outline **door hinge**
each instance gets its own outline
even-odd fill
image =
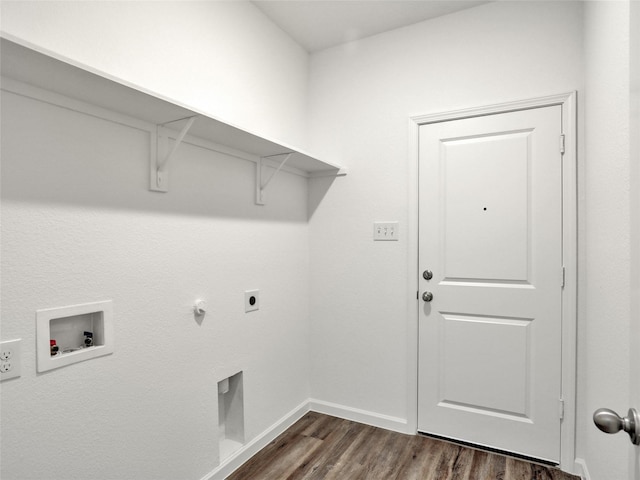
[[[560,145],[559,143],[560,149],[560,153],[563,154],[565,153],[565,136],[566,135],[562,134],[560,136]]]
[[[559,401],[559,416],[560,420],[563,420],[564,418],[565,402],[563,398],[560,398]]]
[[[561,287],[564,288],[565,286],[565,284],[566,270],[564,266],[562,267],[561,280]]]

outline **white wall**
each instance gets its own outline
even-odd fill
[[[93,2],[71,1],[2,1],[1,24],[2,30],[77,61],[206,112],[216,117],[267,137],[302,146],[306,140],[306,103],[308,76],[308,54],[247,1],[115,1]]]
[[[172,166],[171,191],[165,194],[148,192],[148,133],[8,93],[2,93],[2,273],[1,296],[2,340],[22,338],[22,377],[2,383],[1,476],[4,480],[77,479],[199,479],[218,466],[217,381],[221,371],[234,367],[244,370],[245,430],[249,442],[309,397],[307,179],[284,173],[270,186],[268,206],[255,206],[254,164],[183,144]],[[301,137],[306,83],[306,54],[249,6],[223,3],[188,3],[56,2],[3,4],[3,28],[12,34],[199,107],[220,110],[240,124],[294,138]],[[115,354],[41,374],[36,373],[35,310],[107,299],[114,300]],[[261,289],[260,311],[244,314],[244,290]],[[206,318],[198,324],[190,309],[198,297],[208,301]],[[238,34],[240,24],[252,34]]]
[[[311,63],[311,128],[313,148],[330,158],[339,155],[351,174],[343,181],[335,182],[311,218],[311,328],[313,340],[312,395],[318,399],[400,419],[410,418],[408,390],[407,366],[416,359],[407,354],[408,323],[416,320],[415,311],[408,311],[408,303],[417,293],[408,286],[410,274],[407,229],[409,202],[407,191],[409,184],[408,120],[410,116],[529,98],[582,89],[581,4],[570,2],[495,2],[314,54]],[[400,220],[400,242],[372,242],[372,222],[376,220]]]
[[[353,174],[345,182],[335,183],[315,212],[311,221],[313,374],[312,396],[322,400],[402,419],[410,417],[407,406],[406,323],[416,317],[407,308],[407,298],[416,294],[407,288],[407,238],[396,244],[371,242],[371,221],[398,220],[406,227],[409,207],[407,196],[407,117],[414,115],[520,99],[577,89],[581,122],[579,172],[579,349],[577,456],[585,460],[593,479],[629,478],[627,435],[607,436],[595,429],[590,416],[597,407],[608,406],[626,414],[629,398],[629,345],[620,338],[628,333],[632,301],[630,261],[629,2],[586,2],[584,7],[572,2],[505,2],[486,5],[312,55],[311,126],[313,147],[329,156],[339,154]]]
[[[583,197],[581,241],[582,266],[579,309],[581,328],[579,339],[581,374],[579,381],[579,417],[585,420],[585,427],[577,435],[577,456],[584,458],[592,479],[630,478],[627,456],[630,441],[625,433],[611,436],[599,432],[589,421],[593,411],[601,407],[611,408],[624,415],[629,408],[630,356],[631,343],[624,340],[630,331],[631,298],[630,241],[630,137],[629,2],[586,2],[584,11],[585,69],[584,128]]]
[[[254,206],[254,164],[183,145],[173,171],[170,194],[148,192],[148,137],[145,133],[6,93],[2,99],[2,339],[22,338],[23,377],[2,384],[2,479],[19,480],[49,478],[88,479],[126,478],[153,479],[200,478],[217,465],[217,383],[219,372],[234,366],[244,370],[246,439],[250,440],[308,398],[308,242],[305,178],[280,175],[264,209]],[[42,374],[35,374],[35,310],[107,299],[114,300],[115,354]],[[244,290],[261,289],[261,310],[244,314]],[[200,325],[190,310],[197,297],[208,300],[208,313]]]

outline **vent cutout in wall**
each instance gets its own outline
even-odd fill
[[[244,416],[243,393],[243,372],[238,373],[223,379],[218,382],[218,407],[219,429],[219,438],[220,460],[222,462],[242,447],[244,443]]]

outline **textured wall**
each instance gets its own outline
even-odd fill
[[[254,206],[254,164],[183,144],[172,166],[171,191],[166,194],[148,192],[148,134],[6,93],[2,99],[2,339],[23,338],[23,373],[20,379],[2,383],[2,479],[13,480],[52,478],[104,479],[122,478],[153,479],[200,478],[217,465],[217,371],[235,366],[244,369],[246,439],[251,440],[308,397],[307,379],[308,239],[305,178],[284,174],[273,183],[267,207]],[[35,372],[35,309],[113,299],[115,331],[115,354],[41,374]],[[261,289],[261,310],[244,314],[244,290]],[[197,297],[208,301],[206,318],[199,324],[190,310]]]
[[[330,158],[339,155],[351,173],[346,182],[335,182],[311,220],[311,323],[313,343],[312,372],[312,396],[319,399],[404,419],[412,414],[406,410],[409,402],[407,368],[416,359],[407,354],[407,322],[415,321],[415,311],[408,311],[408,301],[417,294],[409,289],[409,257],[407,231],[409,204],[407,189],[410,184],[408,124],[409,116],[549,95],[580,89],[582,76],[581,53],[581,4],[570,2],[495,2],[314,54],[311,63],[311,126],[313,148]],[[400,242],[372,242],[372,222],[378,220],[400,220]]]
[[[165,194],[148,192],[148,133],[8,93],[2,93],[2,193],[1,296],[2,340],[22,338],[22,377],[2,383],[1,476],[5,480],[78,479],[200,479],[218,465],[217,379],[222,369],[244,369],[245,433],[248,442],[308,398],[308,248],[307,179],[282,172],[270,186],[267,206],[255,206],[255,164],[183,144],[171,165],[171,191]],[[306,54],[248,4],[189,2],[179,7],[173,2],[56,2],[3,4],[3,30],[205,110],[217,108],[238,124],[295,139],[300,137],[306,84]],[[36,373],[35,310],[107,299],[114,300],[115,353],[41,374]],[[261,289],[260,311],[244,314],[244,290]],[[206,317],[199,324],[190,310],[197,297],[208,301]],[[239,25],[253,30],[251,35],[238,35]]]
[[[85,64],[189,105],[246,129],[302,147],[306,139],[306,101],[308,77],[308,54],[249,2],[167,1],[116,1],[94,2],[60,1],[2,1],[2,30]]]

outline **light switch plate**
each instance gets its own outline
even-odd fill
[[[399,241],[399,222],[394,221],[392,222],[374,222],[374,228],[373,237],[374,241]]]

